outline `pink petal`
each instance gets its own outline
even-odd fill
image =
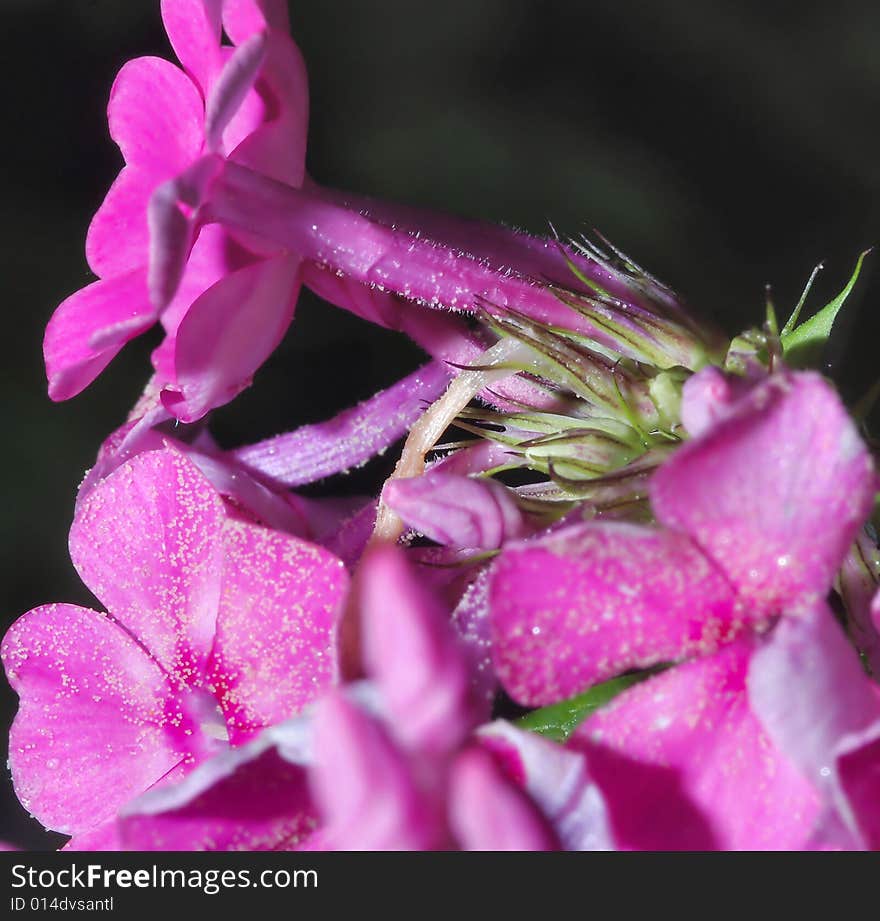
[[[284,32],[289,32],[290,28],[286,2],[282,0],[223,0],[223,24],[226,32],[235,44],[240,44],[247,40],[252,34],[268,27]]]
[[[308,81],[305,64],[299,49],[287,34],[272,30],[267,37],[267,55],[258,85],[243,103],[224,134],[224,147],[235,161],[267,176],[295,187],[301,186],[304,180],[309,107]]]
[[[316,709],[314,730],[315,766],[311,774],[312,790],[326,828],[327,847],[345,850],[428,850],[444,846],[446,836],[437,805],[417,788],[408,763],[391,741],[379,724],[339,693],[332,693]]]
[[[126,165],[120,172],[90,224],[86,241],[86,254],[88,263],[93,272],[100,277],[115,276],[148,266],[149,232],[147,220],[148,203],[157,183],[156,177],[151,171]]]
[[[880,850],[880,721],[857,735],[849,737],[841,744],[836,764],[836,769],[841,790],[846,798],[848,807],[865,846],[874,851]]]
[[[377,502],[369,501],[357,512],[341,524],[335,534],[326,537],[321,541],[332,553],[342,559],[348,569],[354,569],[365,550],[373,534],[377,512]]]
[[[177,331],[175,360],[176,378],[174,388],[163,398],[166,406],[182,422],[195,422],[211,409],[228,402],[249,385],[253,375],[280,342],[291,321],[298,291],[298,262],[294,257],[282,255],[247,267],[227,276],[198,298],[182,321]]]
[[[221,11],[223,0],[161,0],[161,12],[164,25],[172,46],[178,58],[186,69],[195,78],[204,94],[221,66],[220,51]]]
[[[718,571],[685,536],[647,527],[608,522],[567,527],[545,538],[506,549],[496,561],[491,589],[493,659],[498,676],[508,693],[525,706],[539,706],[570,697],[600,681],[628,670],[699,654],[707,654],[732,637],[748,622],[749,612],[736,609],[730,587]]]
[[[570,745],[586,752],[591,774],[603,791],[618,844],[625,849],[668,850],[753,850],[796,849],[806,846],[820,807],[815,790],[771,741],[750,709],[745,684],[753,643],[740,640],[709,657],[686,663],[630,689],[587,720],[575,733]]]
[[[770,737],[818,788],[829,783],[836,750],[844,737],[861,731],[880,718],[880,701],[856,654],[824,600],[806,610],[784,616],[765,642],[757,647],[750,662],[747,682],[751,708]]]
[[[838,812],[842,825],[850,829],[852,846],[859,840],[860,830],[870,838],[880,812],[865,791],[880,792],[880,695],[865,673],[858,656],[824,601],[808,610],[784,617],[767,640],[753,654],[748,673],[749,704],[771,739],[824,796],[827,809]]]
[[[255,257],[236,243],[219,226],[213,225],[201,229],[187,260],[176,294],[161,314],[161,322],[168,335],[153,353],[152,360],[157,372],[166,382],[174,379],[174,358],[177,329],[192,305],[207,289],[229,274],[255,262]]]
[[[310,523],[305,509],[298,507],[292,495],[276,493],[252,478],[238,467],[219,458],[193,451],[186,446],[180,445],[187,455],[205,476],[216,490],[230,504],[230,512],[245,520],[299,537],[307,538],[311,537]]]
[[[689,435],[693,438],[700,436],[724,418],[749,391],[753,385],[751,381],[731,374],[726,374],[714,365],[709,365],[686,380],[682,391],[681,414],[682,422]]]
[[[205,142],[208,150],[215,152],[220,149],[223,132],[253,86],[262,67],[266,56],[266,36],[261,33],[256,33],[234,51],[213,83],[205,105]]]
[[[162,449],[169,440],[154,428],[170,418],[158,398],[158,390],[152,380],[147,387],[124,425],[110,434],[101,445],[94,465],[87,473],[79,488],[77,495],[77,507],[98,483],[132,457],[145,451]],[[175,448],[183,447],[175,444]]]
[[[465,447],[458,448],[428,464],[428,471],[441,471],[445,473],[466,476],[483,473],[496,467],[503,466],[511,461],[512,457],[507,447],[487,440],[477,439]]]
[[[477,740],[492,756],[510,780],[520,786],[550,825],[560,846],[566,850],[613,850],[615,846],[602,793],[588,773],[586,759],[582,754],[563,747],[535,733],[521,730],[507,722],[498,720],[480,729]]]
[[[369,399],[324,422],[302,427],[294,431],[230,452],[235,459],[247,469],[270,480],[276,485],[291,487],[313,482],[363,464],[402,437],[422,414],[426,404],[440,396],[448,384],[451,374],[441,363],[429,363]]]
[[[127,806],[119,819],[121,837],[127,848],[144,851],[229,851],[288,850],[296,847],[311,835],[317,819],[308,789],[305,768],[287,760],[265,739],[248,746],[224,752],[201,765],[178,784],[160,786]]]
[[[531,529],[512,492],[504,485],[492,479],[454,475],[440,470],[414,477],[389,480],[383,491],[383,501],[399,515],[406,525],[442,545],[478,549],[498,549],[506,542],[526,535]]]
[[[261,727],[273,724],[295,714],[338,678],[336,633],[341,604],[348,588],[348,578],[342,562],[323,549],[288,536],[241,521],[229,521],[224,532],[225,560],[223,584],[215,641],[209,671],[209,681],[223,711],[233,742]]]
[[[116,852],[124,849],[119,835],[118,824],[115,817],[97,827],[85,832],[74,835],[64,846],[61,850],[68,851],[82,852],[91,851]]]
[[[802,599],[824,597],[857,531],[872,507],[876,481],[868,452],[835,392],[820,376],[810,373],[788,373],[774,376],[752,390],[725,418],[694,441],[685,444],[656,472],[651,485],[652,505],[661,523],[689,534],[729,577],[744,601],[766,617]]]
[[[428,752],[439,756],[455,747],[467,734],[479,719],[471,691],[468,671],[463,653],[449,625],[446,612],[418,581],[403,552],[392,545],[383,545],[370,551],[359,568],[358,595],[366,670],[380,688],[394,734],[408,749]]]
[[[157,57],[143,57],[128,62],[123,66],[112,88],[108,110],[111,135],[120,147],[127,165],[142,168],[155,177],[157,183],[170,178],[188,167],[201,153],[203,142],[204,104],[196,85],[175,65]]]
[[[525,795],[509,781],[504,773],[495,763],[491,755],[478,749],[471,749],[460,755],[453,765],[450,778],[450,824],[457,839],[465,850],[518,851],[536,851],[559,850],[559,843],[546,821]]]
[[[341,527],[345,525],[367,505],[374,506],[374,500],[367,499],[362,496],[345,496],[310,499],[291,492],[283,492],[282,495],[296,513],[302,516],[307,523],[308,535],[315,542],[324,545],[328,542],[334,540]]]
[[[150,328],[158,318],[148,299],[145,272],[137,270],[124,275],[96,282],[77,292],[60,304],[47,325],[43,346],[50,398],[59,401],[74,397],[95,380],[128,341]]]
[[[214,637],[222,559],[221,530],[225,515],[221,499],[195,467],[186,457],[170,449],[139,454],[103,480],[79,504],[70,535],[70,555],[82,579],[120,622],[126,626],[169,674],[190,685],[203,671]]]
[[[484,568],[463,592],[452,613],[452,625],[461,642],[467,660],[476,699],[491,705],[499,686],[492,662],[491,647],[491,629],[489,595],[490,571]]]
[[[4,638],[0,653],[10,683],[20,698],[19,711],[10,733],[10,765],[18,798],[45,826],[70,835],[87,831],[112,818],[123,803],[152,784],[180,761],[184,754],[173,749],[163,727],[163,713],[169,689],[161,670],[129,635],[105,615],[71,605],[50,605],[35,609],[16,621]]]

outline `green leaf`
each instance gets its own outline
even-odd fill
[[[794,310],[780,333],[775,329],[773,334],[778,334],[780,337],[785,336],[792,331],[796,324],[818,273],[824,269],[824,263],[820,262],[815,266],[810,275],[800,298]]]
[[[653,670],[619,677],[595,686],[588,691],[575,697],[534,711],[520,718],[516,723],[520,727],[544,735],[558,742],[564,742],[583,720],[623,691],[653,674]]]
[[[868,249],[860,254],[852,275],[845,287],[836,297],[812,317],[792,329],[787,324],[781,336],[781,341],[786,361],[792,367],[818,367],[821,362],[822,350],[830,335],[832,327],[838,313],[851,292],[859,276],[865,256],[872,250]]]

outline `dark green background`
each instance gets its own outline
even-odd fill
[[[880,241],[880,4],[845,0],[830,4],[667,0],[661,3],[512,0],[334,0],[300,0],[292,5],[294,32],[308,60],[313,89],[309,169],[318,180],[369,194],[515,224],[541,233],[549,221],[570,234],[595,226],[730,331],[761,317],[764,285],[772,282],[782,314],[794,303],[814,262],[827,260],[817,287],[816,307],[842,286],[861,247]],[[103,110],[114,73],[129,56],[168,52],[153,0],[3,0],[1,80],[4,130],[0,238],[4,318],[2,571],[0,615],[6,624],[35,604],[56,600],[90,602],[67,558],[66,541],[75,488],[102,438],[121,421],[147,376],[150,337],[130,347],[86,394],[65,405],[49,404],[39,349],[44,325],[59,300],[90,280],[82,252],[87,223],[120,164],[107,134]],[[389,383],[419,361],[417,349],[305,297],[292,331],[254,389],[217,417],[216,429],[229,444],[315,420]],[[879,285],[871,264],[834,347],[835,371],[850,394],[873,381]],[[32,846],[49,841],[14,802],[5,778],[1,837]],[[6,690],[2,719],[8,725],[15,698]]]

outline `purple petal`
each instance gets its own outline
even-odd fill
[[[458,448],[430,463],[427,468],[429,472],[441,470],[445,473],[466,476],[483,473],[496,467],[503,466],[511,461],[511,455],[507,447],[487,440],[479,439],[464,447]]]
[[[471,692],[469,677],[463,653],[449,624],[446,612],[434,597],[428,594],[407,561],[404,552],[392,545],[383,545],[370,550],[361,563],[357,588],[364,648],[364,663],[366,670],[380,688],[394,735],[410,750],[427,752],[439,757],[456,747],[480,719]]]
[[[798,602],[825,595],[857,531],[872,507],[876,481],[869,455],[845,409],[831,387],[814,373],[776,375],[754,389],[716,425],[677,450],[655,475],[651,485],[652,504],[660,522],[690,535],[730,578],[744,602],[766,616]]]
[[[334,534],[324,537],[321,542],[335,555],[342,559],[348,569],[352,571],[359,561],[373,535],[377,513],[377,502],[370,500],[362,508],[341,524]]]
[[[204,763],[178,784],[165,784],[139,798],[125,808],[119,822],[121,838],[127,848],[142,851],[226,851],[289,850],[295,848],[311,835],[317,823],[317,818],[308,788],[305,768],[284,759],[273,744],[261,739],[248,746],[222,753]]]
[[[64,846],[61,850],[78,852],[91,851],[97,851],[112,852],[124,850],[119,834],[118,824],[115,817],[96,828],[74,835]]]
[[[129,629],[169,674],[190,685],[202,673],[214,639],[222,560],[221,530],[225,517],[222,501],[196,467],[182,455],[167,449],[137,455],[98,484],[79,504],[70,534],[71,557],[84,582],[124,626]]]
[[[857,735],[849,737],[841,743],[836,765],[840,788],[845,797],[855,824],[866,847],[871,850],[880,850],[880,721]]]
[[[494,565],[491,592],[493,659],[498,676],[508,693],[523,705],[540,706],[575,695],[595,683],[630,669],[710,652],[735,636],[749,620],[749,612],[736,609],[730,586],[710,561],[683,535],[635,525],[612,522],[570,526],[547,537],[504,550]]]
[[[438,806],[417,788],[408,763],[377,722],[340,694],[328,695],[317,707],[314,726],[315,766],[311,775],[313,793],[326,827],[326,840],[328,847],[344,850],[429,850],[444,846],[446,836]]]
[[[559,843],[546,821],[522,791],[511,783],[489,753],[478,749],[471,749],[458,756],[451,769],[449,798],[450,824],[457,839],[464,849],[482,851],[546,851],[559,849]]]
[[[235,44],[241,44],[256,32],[269,28],[289,33],[290,28],[286,0],[223,0],[223,22],[225,30]]]
[[[149,383],[125,424],[110,434],[100,446],[95,464],[87,473],[79,488],[77,495],[77,508],[98,483],[131,458],[146,451],[161,449],[171,442],[176,451],[184,447],[168,439],[153,427],[171,418],[159,401],[159,390],[153,378]]]
[[[294,257],[282,255],[244,268],[223,278],[197,299],[181,322],[176,334],[175,381],[162,398],[166,406],[180,421],[195,422],[211,409],[227,403],[250,384],[253,375],[280,342],[292,319],[298,291],[298,262]]]
[[[204,104],[196,85],[175,65],[157,57],[143,57],[127,62],[120,71],[112,88],[108,109],[111,136],[119,145],[127,165],[139,167],[155,177],[158,183],[186,169],[200,154],[203,142]]]
[[[745,682],[753,643],[738,641],[709,656],[674,668],[627,691],[588,719],[576,732],[569,745],[586,753],[591,774],[602,789],[618,845],[626,849],[653,850],[793,850],[806,846],[821,808],[815,791],[791,762],[774,746],[750,708]]]
[[[221,68],[220,41],[221,24],[220,15],[223,0],[161,0],[161,12],[164,25],[172,46],[178,58],[186,69],[195,78],[204,93],[211,83],[214,76]]]
[[[248,475],[235,465],[216,457],[189,450],[187,446],[179,445],[210,482],[217,492],[226,499],[235,514],[249,521],[298,537],[311,538],[311,528],[305,505],[301,508],[293,495],[274,492]]]
[[[686,380],[682,391],[681,416],[682,422],[689,435],[693,438],[700,436],[724,418],[742,397],[746,395],[753,386],[752,382],[731,374],[726,374],[714,365],[710,365]]]
[[[220,703],[233,743],[257,729],[279,722],[294,714],[338,678],[337,622],[349,581],[342,562],[323,549],[288,536],[241,521],[229,521],[224,532],[225,560],[223,583],[214,647],[209,668],[209,682]]]
[[[851,647],[824,601],[810,609],[784,617],[766,642],[757,648],[751,659],[747,680],[750,706],[775,744],[825,796],[827,808],[838,811],[843,825],[849,828],[857,842],[860,828],[866,830],[869,841],[873,824],[877,821],[878,809],[864,793],[868,788],[880,794],[880,748],[875,744],[880,733],[880,696],[864,671],[855,650]],[[848,803],[844,802],[845,792],[847,786],[853,791]],[[876,735],[865,738],[865,731],[872,727]]]
[[[854,650],[826,604],[821,601],[809,609],[784,616],[766,641],[757,648],[751,659],[748,675],[748,689],[751,708],[773,740],[816,786],[822,786],[830,776],[836,749],[844,736],[857,733],[880,718],[880,701]]]
[[[157,184],[157,178],[150,170],[127,166],[121,170],[91,222],[86,239],[86,257],[91,270],[100,277],[114,276],[145,268],[148,262],[149,238],[147,215],[148,204]]]
[[[509,778],[523,789],[548,822],[563,849],[580,851],[613,850],[615,846],[602,793],[589,775],[586,760],[582,754],[563,747],[535,733],[521,730],[500,719],[481,729],[478,735],[479,743],[490,752]]]
[[[294,431],[230,452],[237,462],[253,473],[269,479],[276,485],[290,487],[304,485],[361,465],[402,437],[424,412],[425,404],[440,396],[448,384],[450,373],[441,363],[429,363],[371,398],[325,422],[304,426]]]
[[[4,638],[0,654],[10,683],[20,698],[20,706],[10,734],[9,757],[16,792],[23,805],[47,827],[70,835],[88,831],[113,817],[122,804],[151,785],[182,759],[183,753],[174,750],[163,726],[166,698],[170,689],[161,671],[135,641],[106,615],[71,605],[50,605],[33,610],[16,621]]]
[[[97,378],[128,341],[150,328],[156,321],[157,315],[148,299],[145,271],[137,270],[124,275],[95,282],[72,295],[60,304],[47,325],[43,346],[50,398],[56,401],[66,400],[78,394]]]
[[[491,629],[489,595],[490,571],[484,568],[463,592],[452,614],[452,625],[460,639],[464,653],[468,661],[472,684],[477,700],[491,704],[498,688],[498,680],[493,667],[491,651]]]
[[[175,373],[176,334],[181,322],[195,301],[209,288],[228,275],[257,261],[256,257],[235,242],[219,226],[213,225],[201,229],[189,255],[174,297],[162,312],[160,319],[167,336],[152,354],[152,363],[163,382],[173,381]]]
[[[526,535],[531,529],[513,495],[507,487],[495,480],[454,475],[440,470],[414,477],[390,479],[383,490],[383,502],[398,514],[406,525],[442,545],[478,549],[498,549],[506,542]]]

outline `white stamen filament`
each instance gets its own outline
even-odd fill
[[[406,440],[399,460],[387,482],[394,479],[417,476],[424,472],[426,456],[459,414],[478,393],[493,383],[517,373],[509,363],[524,360],[531,363],[534,357],[529,347],[511,338],[504,338],[487,350],[476,362],[480,367],[463,371],[452,381],[442,397],[432,404],[413,426]],[[396,541],[403,532],[403,521],[383,502],[381,495],[372,541]]]

